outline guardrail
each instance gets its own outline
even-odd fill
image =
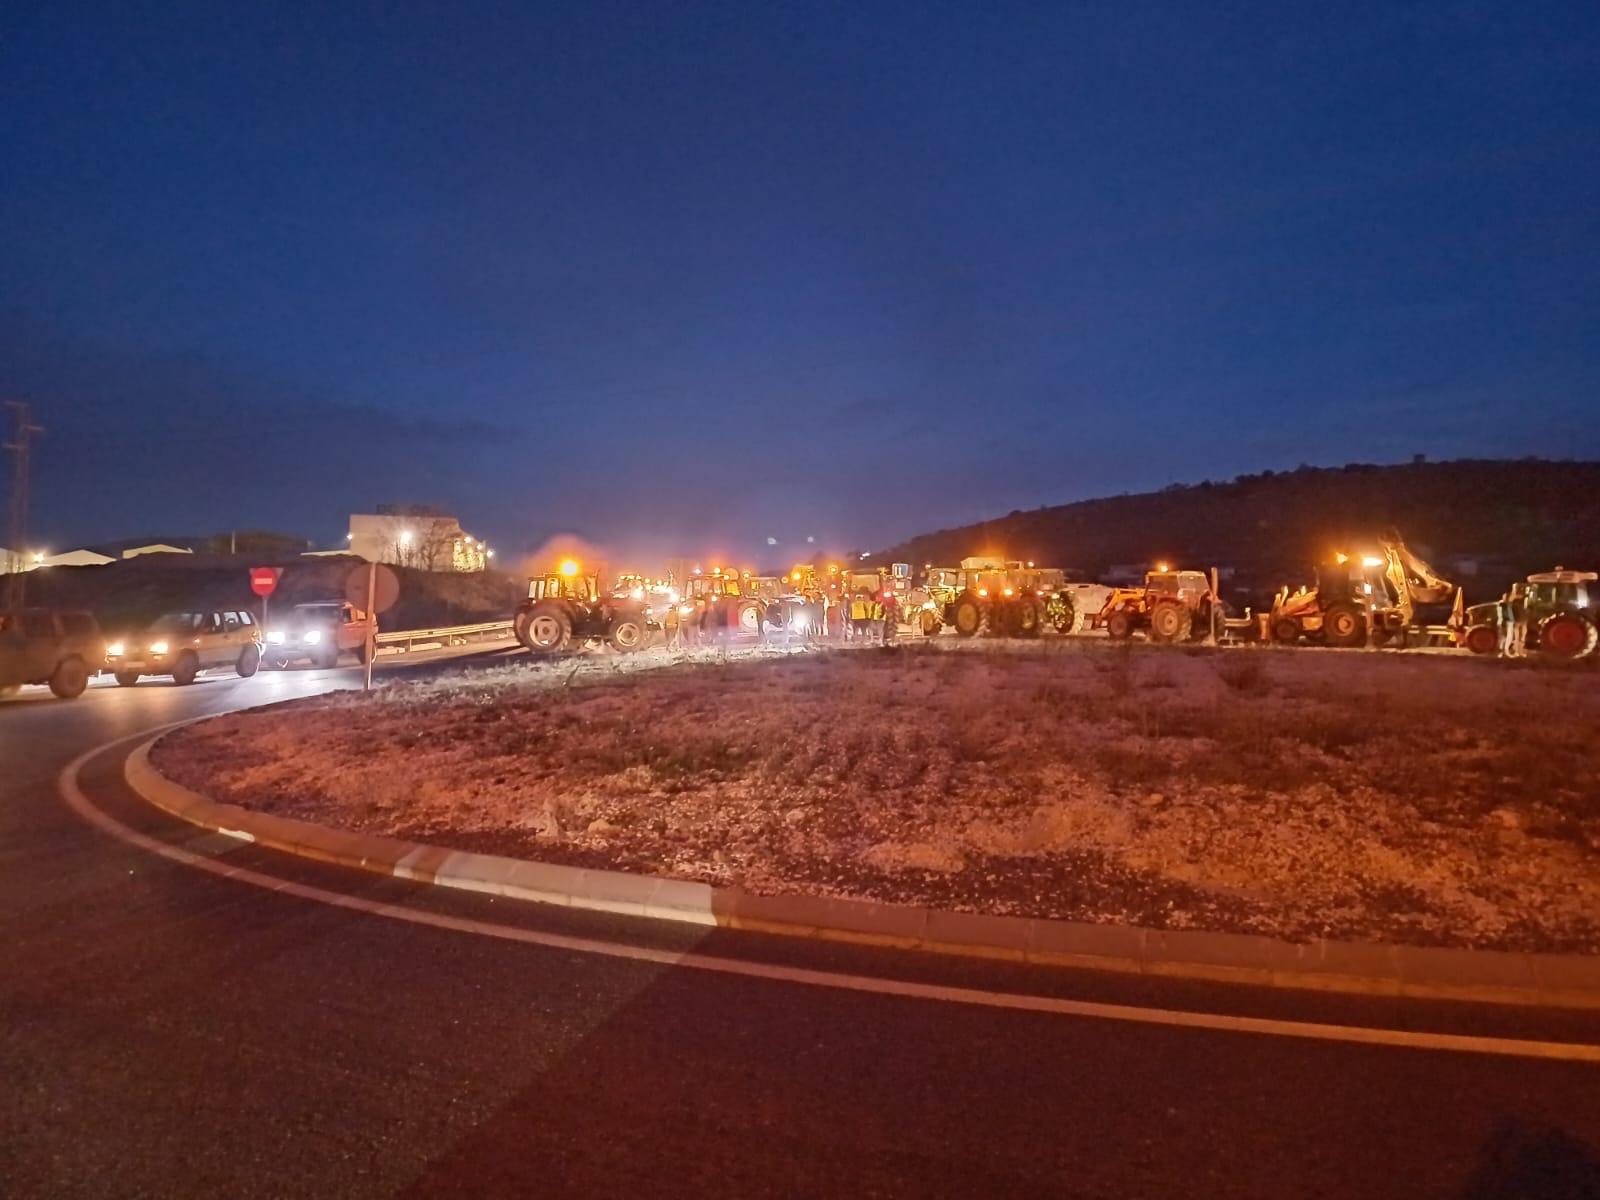
[[[504,640],[513,637],[512,621],[497,621],[470,625],[377,633],[374,640],[379,649],[410,651],[419,643],[446,646],[464,644],[473,640]]]

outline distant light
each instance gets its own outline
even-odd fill
[[[347,541],[353,541],[353,532],[347,532],[346,537]]]
[[[862,552],[859,557],[862,561],[870,557],[871,552]]]
[[[806,538],[806,542],[809,544],[815,544],[815,537],[808,535]]]
[[[486,552],[487,557],[492,559],[495,555],[495,551],[492,549],[488,549]]]
[[[43,552],[35,552],[32,557],[33,562],[36,564],[42,564],[45,556]]]
[[[766,543],[770,546],[775,546],[779,543],[776,538],[772,536],[768,536],[766,539]]]
[[[1166,573],[1171,569],[1167,562],[1163,561],[1156,564],[1156,569],[1158,573]]]
[[[414,536],[410,530],[403,530],[400,535],[400,544],[403,546],[409,546]]]

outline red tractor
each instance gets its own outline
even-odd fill
[[[517,639],[534,654],[553,654],[593,642],[605,642],[619,652],[630,653],[642,648],[650,637],[652,623],[647,605],[626,594],[620,596],[603,594],[596,573],[583,573],[577,563],[567,559],[556,571],[530,579],[527,599],[520,604],[512,622]]]

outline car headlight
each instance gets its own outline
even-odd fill
[[[163,640],[151,643],[148,650],[153,654],[158,655],[162,655],[167,653],[169,649],[169,643]]]
[[[107,657],[119,657],[123,655],[125,651],[124,643],[119,642],[113,642],[108,645],[106,649]]]
[[[266,636],[267,643],[275,645],[282,644],[286,641],[286,634],[281,631],[269,631]]]
[[[320,643],[322,639],[322,630],[313,629],[305,632],[302,639],[305,644],[310,645],[315,645]]]

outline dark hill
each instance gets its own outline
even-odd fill
[[[1409,544],[1475,598],[1497,593],[1512,579],[1559,564],[1590,569],[1600,566],[1600,462],[1465,460],[1385,466],[1361,464],[1242,476],[1229,482],[1175,485],[1156,493],[1121,496],[1011,513],[1003,518],[916,537],[884,553],[897,562],[952,564],[967,555],[992,554],[1066,567],[1083,579],[1105,579],[1121,567],[1143,566],[1163,559],[1187,566],[1225,568],[1234,592],[1254,594],[1310,578],[1317,560],[1337,548],[1357,548],[1387,527],[1399,528]]]

